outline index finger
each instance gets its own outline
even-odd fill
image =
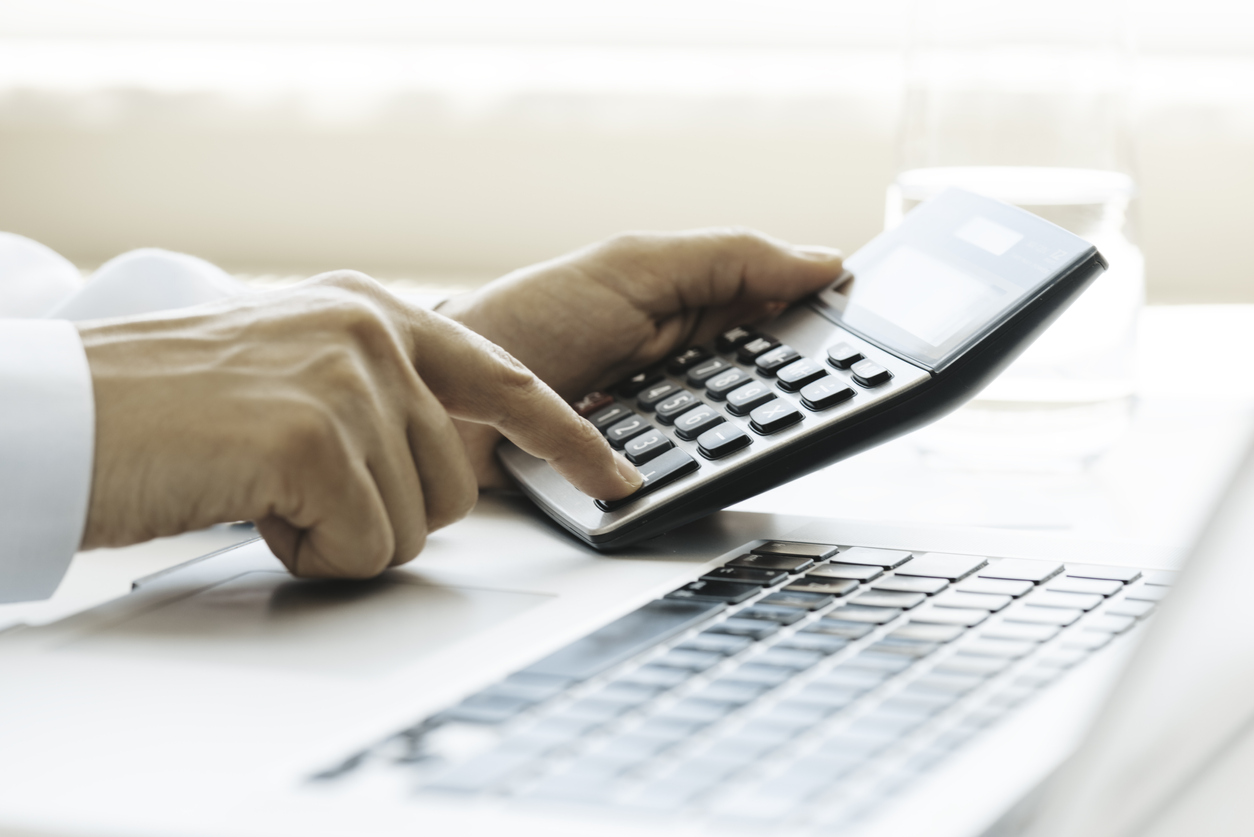
[[[461,325],[430,311],[410,311],[409,329],[416,371],[452,417],[491,425],[525,451],[546,461],[581,491],[590,496],[607,500],[622,498],[635,491],[644,482],[638,471],[619,454],[615,453],[600,432],[578,415],[549,387],[504,350]]]

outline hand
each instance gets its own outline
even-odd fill
[[[92,374],[96,408],[96,447],[92,490],[82,547],[117,546],[233,520],[252,519],[271,548],[294,574],[315,577],[369,577],[418,555],[428,533],[463,517],[475,503],[478,485],[453,420],[485,423],[551,464],[583,491],[600,498],[622,498],[640,485],[640,475],[549,388],[503,350],[443,316],[406,305],[364,275],[345,272],[316,277],[296,287],[186,310],[167,317],[79,324]]]
[[[705,230],[678,234],[625,234],[546,263],[514,272],[474,292],[446,301],[439,310],[508,350],[568,401],[609,385],[685,346],[707,342],[731,326],[764,320],[837,279],[843,270],[840,252],[824,247],[795,247],[757,233],[734,230]],[[492,451],[500,437],[488,427],[460,425],[481,486],[506,484]]]

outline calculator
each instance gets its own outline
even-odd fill
[[[711,345],[691,346],[621,382],[609,392],[592,393],[573,406],[640,470],[646,481],[634,494],[617,501],[595,500],[581,493],[547,464],[505,441],[497,457],[527,495],[558,524],[593,548],[607,551],[656,536],[935,420],[977,394],[1108,266],[1090,243],[1022,209],[958,189],[950,189],[911,211],[899,226],[876,237],[846,260],[844,275],[819,293],[793,306],[765,327],[746,325],[727,330]]]

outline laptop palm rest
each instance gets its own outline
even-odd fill
[[[371,676],[407,665],[462,638],[496,626],[553,598],[546,594],[427,584],[412,574],[394,572],[373,580],[352,582],[296,580],[283,571],[258,570],[241,573],[218,584],[137,615],[65,646],[64,650],[172,659],[181,663],[255,667],[340,676]]]

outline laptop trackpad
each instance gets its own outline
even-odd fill
[[[431,585],[404,573],[389,573],[374,580],[353,582],[296,580],[284,572],[252,571],[145,613],[73,643],[67,650],[122,653],[128,656],[166,656],[183,662],[279,668],[313,673],[351,675],[381,674],[448,647],[452,643],[502,623],[553,598],[543,594]]]

